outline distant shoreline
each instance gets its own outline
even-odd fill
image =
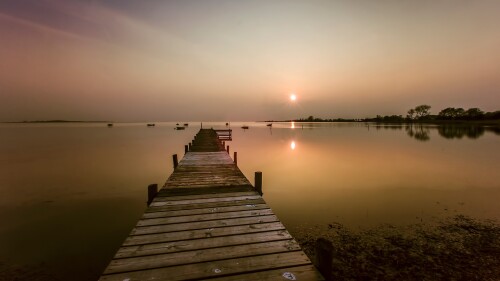
[[[392,124],[435,124],[439,125],[446,124],[452,124],[461,125],[459,124],[468,125],[500,125],[500,120],[424,120],[402,121],[377,121],[366,119],[334,119],[332,120],[317,120],[313,121],[301,120],[285,120],[279,121],[275,120],[259,121],[255,121],[262,123],[277,123],[284,122],[307,123],[337,123],[341,122],[345,123],[349,122],[362,123],[369,123]]]
[[[0,122],[1,123],[13,123],[17,124],[22,123],[110,123],[113,121],[89,121],[71,120],[32,120],[28,121],[16,121],[4,122]]]

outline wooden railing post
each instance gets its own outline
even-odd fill
[[[151,184],[149,185],[148,186],[148,198],[147,205],[149,206],[157,194],[158,192],[158,185],[156,184]]]
[[[237,152],[234,152],[234,158],[233,156],[234,160],[234,162],[237,166]]]
[[[185,145],[184,149],[185,147],[185,152],[186,154],[189,150],[189,146],[187,145]]]
[[[332,267],[333,252],[333,248],[332,243],[328,240],[323,238],[319,238],[316,242],[316,255],[318,264],[318,268],[321,274],[322,274],[326,281],[332,281],[332,273],[333,265]]]
[[[178,161],[177,154],[173,154],[173,165],[174,169],[177,168],[178,164]]]
[[[228,144],[227,148],[227,152],[229,155],[230,151],[230,148]]]
[[[258,171],[256,172],[255,173],[255,187],[257,191],[261,196],[263,195],[262,188],[262,172]]]
[[[191,151],[192,145],[192,143],[189,143],[188,146],[188,151]]]

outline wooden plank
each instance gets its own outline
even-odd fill
[[[252,185],[246,184],[248,185],[232,186],[213,186],[208,190],[205,188],[193,188],[189,189],[183,188],[182,189],[170,187],[168,188],[163,188],[159,191],[158,196],[168,196],[189,195],[193,195],[211,193],[218,193],[237,192],[250,191],[255,190]]]
[[[213,193],[212,191],[208,191],[208,193],[195,195],[191,195],[181,196],[182,195],[174,196],[162,196],[165,197],[165,201],[173,201],[184,200],[201,199],[216,198],[227,197],[248,196],[255,195],[259,194],[255,191],[232,192],[222,193]]]
[[[263,204],[266,202],[261,197],[251,200],[242,200],[222,202],[215,202],[199,204],[184,205],[166,206],[151,206],[145,211],[148,212],[168,211],[181,210],[197,209],[208,208],[216,208],[228,206],[254,205],[255,204]]]
[[[121,258],[142,256],[151,255],[170,253],[182,251],[195,250],[220,247],[254,243],[272,241],[287,240],[292,239],[291,235],[284,229],[276,230],[263,232],[247,233],[225,236],[177,241],[140,245],[121,247],[115,256],[115,258]]]
[[[228,153],[224,151],[218,152],[190,152],[186,153],[182,160],[182,165],[180,162],[179,165],[180,166],[198,165],[196,166],[204,165],[209,165],[228,164],[226,165],[234,164]]]
[[[179,241],[212,237],[217,237],[233,235],[238,235],[248,233],[254,233],[278,230],[284,230],[285,228],[281,222],[277,221],[276,222],[262,223],[214,228],[212,230],[206,229],[171,232],[150,234],[130,236],[124,241],[123,246],[129,246],[151,244],[157,243]]]
[[[255,280],[264,281],[272,281],[295,280],[307,281],[320,280],[325,280],[317,271],[313,265],[304,265],[306,266],[301,266],[272,270],[263,271],[251,273],[241,274],[224,277],[209,279],[212,281],[257,281]]]
[[[235,218],[253,217],[258,216],[273,215],[272,210],[268,209],[264,209],[262,210],[249,210],[233,212],[217,213],[204,214],[187,216],[171,217],[163,218],[143,219],[138,222],[136,226],[146,226],[159,225],[172,224],[192,222],[198,222],[224,219]]]
[[[220,213],[241,211],[250,210],[260,210],[270,208],[265,204],[247,204],[243,205],[231,206],[224,207],[204,208],[198,209],[176,210],[170,211],[148,212],[143,214],[142,219],[147,219],[168,217],[187,216],[205,214]]]
[[[141,270],[157,268],[170,266],[196,263],[210,261],[215,261],[223,259],[238,258],[260,255],[287,252],[300,250],[298,243],[290,239],[291,240],[273,241],[269,241],[262,243],[257,243],[206,249],[180,252],[139,257],[125,258],[112,260],[104,274],[108,274]]]
[[[167,205],[171,206],[176,205],[184,205],[199,204],[206,203],[223,202],[232,201],[251,200],[260,198],[260,196],[258,195],[248,195],[244,196],[239,196],[229,197],[215,198],[197,199],[187,200],[183,200],[169,201],[168,198],[160,197],[155,198],[151,204],[153,206],[163,206]]]
[[[249,185],[250,184],[248,180],[241,179],[239,176],[234,178],[227,178],[223,180],[214,179],[210,181],[193,180],[187,181],[178,181],[174,182],[170,181],[166,183],[164,187],[171,188],[187,188],[191,189],[196,188],[210,188],[216,186],[220,186],[229,188],[233,186]]]
[[[306,265],[310,265],[311,263],[305,254],[299,250],[294,252],[289,252],[274,254],[262,255],[257,257],[249,257],[207,262],[167,267],[107,275],[103,275],[99,280],[104,281],[121,281],[154,280],[159,281],[210,278],[222,276],[226,276],[244,273],[248,273],[258,271]]]
[[[261,216],[242,218],[228,219],[208,221],[198,222],[194,222],[174,224],[162,225],[151,226],[137,227],[133,229],[130,235],[140,235],[157,233],[189,230],[200,229],[208,229],[220,227],[241,225],[271,222],[275,222],[279,219],[274,215],[270,215],[266,216]]]

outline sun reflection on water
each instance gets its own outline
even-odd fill
[[[296,145],[295,141],[291,141],[290,147],[293,151],[296,147]]]
[[[295,129],[295,122],[292,121],[291,124],[291,128],[294,129]]]

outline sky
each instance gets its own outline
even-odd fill
[[[358,118],[397,114],[405,115],[407,110],[421,104],[429,104],[434,115],[446,107],[478,107],[486,111],[500,110],[500,1],[431,0],[279,1],[268,0],[242,1],[182,0],[176,1],[98,0],[0,0],[0,121],[64,119],[69,120],[102,120],[130,122],[155,121],[224,121],[279,120],[311,116],[326,118]],[[296,101],[290,101],[291,92],[297,95]]]

